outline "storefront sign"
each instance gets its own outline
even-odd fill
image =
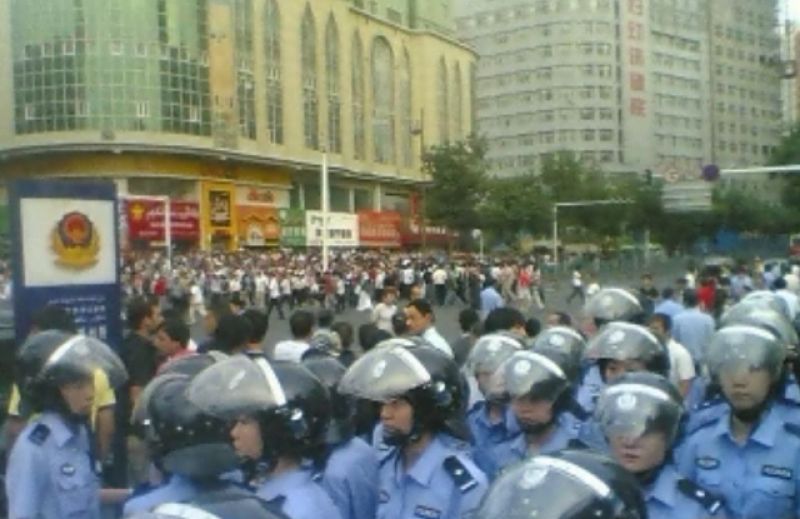
[[[240,245],[249,246],[263,246],[277,243],[281,238],[279,217],[277,209],[258,205],[238,205],[237,209],[239,240]]]
[[[133,240],[141,240],[162,242],[166,239],[164,229],[164,223],[165,219],[164,210],[165,205],[163,199],[143,198],[122,199],[123,209],[127,223],[128,239]],[[199,209],[197,202],[187,201],[170,201],[170,227],[172,240],[197,240],[200,234]]]
[[[236,233],[235,196],[235,188],[233,183],[217,182],[203,182],[202,187],[202,193],[201,204],[203,245],[209,244],[214,247],[219,247],[229,250],[234,250]]]
[[[240,185],[236,187],[236,203],[239,205],[261,205],[282,208],[288,207],[289,203],[289,194],[288,189],[283,189],[253,185]]]
[[[290,247],[306,247],[306,218],[305,211],[297,209],[279,209],[280,231],[280,245]]]
[[[329,213],[327,225],[328,237],[328,246],[333,247],[348,247],[353,248],[358,247],[359,243],[358,226],[358,216],[354,214],[340,213]],[[307,245],[310,247],[322,247],[322,239],[323,219],[321,211],[306,211],[306,225]]]
[[[413,246],[430,245],[443,246],[447,245],[450,239],[456,237],[455,233],[449,232],[447,228],[435,226],[426,226],[423,234],[423,229],[418,220],[414,218],[404,219],[401,228],[401,241],[403,246]]]
[[[358,213],[359,231],[359,241],[361,246],[370,247],[397,248],[401,246],[401,239],[400,230],[402,219],[400,213],[391,211],[363,211]]]

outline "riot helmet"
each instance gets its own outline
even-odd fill
[[[647,519],[647,509],[638,483],[634,477],[608,457],[589,451],[566,450],[550,456],[535,456],[513,466],[497,478],[491,486],[475,515],[475,519],[528,519],[533,517],[567,519]]]
[[[338,385],[346,370],[345,366],[335,358],[330,356],[314,356],[303,361],[303,365],[320,380],[329,393],[331,406],[331,416],[325,436],[325,442],[329,445],[337,445],[345,442],[354,436],[354,424],[353,419],[355,408],[353,399],[339,393]]]
[[[418,440],[423,432],[446,432],[459,439],[469,439],[469,431],[463,419],[466,403],[466,384],[453,360],[432,346],[422,345],[411,347],[388,345],[377,347],[358,359],[346,372],[339,385],[340,393],[383,404],[400,399],[407,401],[415,411],[411,431],[402,433],[386,429],[384,441],[391,445],[401,445]]]
[[[665,346],[645,327],[634,324],[622,322],[612,322],[603,327],[599,333],[589,341],[585,353],[585,359],[597,361],[604,381],[606,381],[607,369],[614,360],[621,364],[624,371],[649,371],[664,376],[668,376],[670,365],[668,352]]]
[[[22,345],[16,355],[16,381],[20,392],[21,404],[37,412],[46,411],[59,412],[68,417],[78,418],[61,395],[61,387],[79,381],[92,381],[95,377],[102,376],[106,378],[110,387],[115,388],[121,386],[127,379],[127,372],[122,362],[109,346],[95,338],[83,335],[72,335],[58,331],[44,331],[30,336]]]
[[[757,300],[739,302],[729,309],[722,317],[720,324],[720,328],[735,324],[756,326],[772,333],[786,344],[788,350],[796,351],[798,343],[798,336],[793,324],[784,313],[778,311],[771,305],[764,304]]]
[[[538,353],[551,352],[557,352],[562,354],[564,358],[564,362],[561,366],[570,381],[576,384],[581,376],[581,371],[583,358],[586,347],[586,342],[582,335],[572,328],[563,326],[550,327],[544,331],[533,340],[530,347],[531,350]]]
[[[481,392],[488,401],[500,401],[504,399],[505,394],[502,390],[496,392],[491,383],[492,377],[501,365],[513,354],[522,350],[523,345],[519,339],[508,334],[498,333],[481,336],[471,349],[466,365],[468,372],[475,377]]]
[[[618,288],[604,288],[591,297],[587,302],[585,308],[585,313],[593,318],[596,325],[599,327],[609,322],[616,321],[621,321],[641,323],[644,317],[644,311],[637,297],[624,289]]]

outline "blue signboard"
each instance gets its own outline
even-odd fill
[[[49,304],[61,304],[72,313],[80,333],[96,337],[116,348],[120,345],[122,337],[117,196],[115,183],[108,181],[52,180],[19,180],[11,183],[9,194],[13,273],[13,299],[16,337],[20,340],[29,334],[33,314]]]

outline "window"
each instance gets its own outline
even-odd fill
[[[354,156],[357,160],[361,160],[365,159],[366,150],[365,141],[365,98],[364,75],[364,54],[362,41],[359,34],[355,32],[352,39],[351,76],[352,104],[354,151]]]
[[[449,142],[450,138],[449,133],[449,110],[448,75],[444,57],[441,57],[439,64],[439,68],[437,78],[437,94],[439,143],[442,144]]]
[[[235,4],[235,52],[237,68],[237,92],[239,115],[239,136],[250,139],[256,139],[255,95],[254,56],[253,4],[251,0],[238,0]],[[186,49],[182,47],[179,53],[179,60],[184,61],[189,58],[186,54]]]
[[[333,15],[331,15],[326,26],[326,46],[325,50],[328,106],[328,150],[333,153],[341,153],[342,148],[341,131],[340,73],[339,64],[339,42],[338,29]]]
[[[395,134],[394,129],[395,119],[395,96],[394,59],[393,52],[389,43],[384,37],[376,37],[373,43],[371,60],[372,76],[373,112],[373,151],[375,161],[381,163],[393,163],[395,158]]]
[[[145,118],[149,117],[150,113],[150,105],[148,101],[137,101],[136,104],[136,114],[137,118]]]
[[[277,0],[267,0],[264,15],[264,47],[266,79],[266,88],[267,92],[266,99],[268,140],[272,143],[283,144],[283,112],[281,50],[280,42],[281,34],[280,13],[278,9]]]
[[[316,35],[314,18],[310,7],[307,3],[301,26],[301,65],[303,96],[303,126],[305,147],[312,149],[319,149],[319,120],[317,94],[317,76]]]

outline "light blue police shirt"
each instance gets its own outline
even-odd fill
[[[494,464],[497,456],[494,452],[498,448],[502,449],[505,444],[520,432],[519,425],[510,406],[504,406],[501,420],[493,423],[488,414],[486,401],[480,401],[474,405],[467,415],[467,422],[473,438],[472,454],[475,464],[486,474],[489,479],[493,478],[499,467]]]
[[[312,469],[303,467],[275,475],[257,484],[256,495],[269,502],[275,501],[279,502],[282,510],[290,519],[342,519],[336,506],[320,484],[314,481]]]
[[[730,427],[730,407],[726,405],[725,410],[719,417],[693,432],[686,440],[677,454],[679,471],[698,484],[724,499],[726,515],[734,519],[754,519],[758,518],[787,519],[800,516],[800,501],[797,496],[800,485],[800,426],[786,419],[794,413],[783,404],[775,403],[766,413],[748,439],[741,445],[734,440]]]
[[[464,452],[449,446],[438,434],[408,470],[404,469],[401,449],[396,448],[381,461],[380,474],[379,501],[377,519],[460,519],[468,517],[476,510],[488,487],[486,476],[477,467]]]
[[[68,424],[58,413],[46,412],[24,428],[11,450],[6,473],[6,492],[8,499],[10,519],[100,519],[99,479],[93,469],[90,454],[90,441],[87,426]]]
[[[321,483],[336,506],[339,510],[342,519],[374,519],[377,507],[379,462],[376,451],[360,438],[353,438],[343,444],[336,447],[328,458]]]
[[[689,480],[680,475],[673,465],[666,465],[661,471],[655,482],[644,490],[649,519],[699,519],[711,517],[724,517],[721,499]]]
[[[142,512],[150,511],[161,504],[173,502],[183,502],[188,501],[197,495],[198,491],[195,485],[187,478],[177,474],[172,474],[166,482],[145,492],[130,498],[125,504],[123,510],[123,516],[127,516]]]

